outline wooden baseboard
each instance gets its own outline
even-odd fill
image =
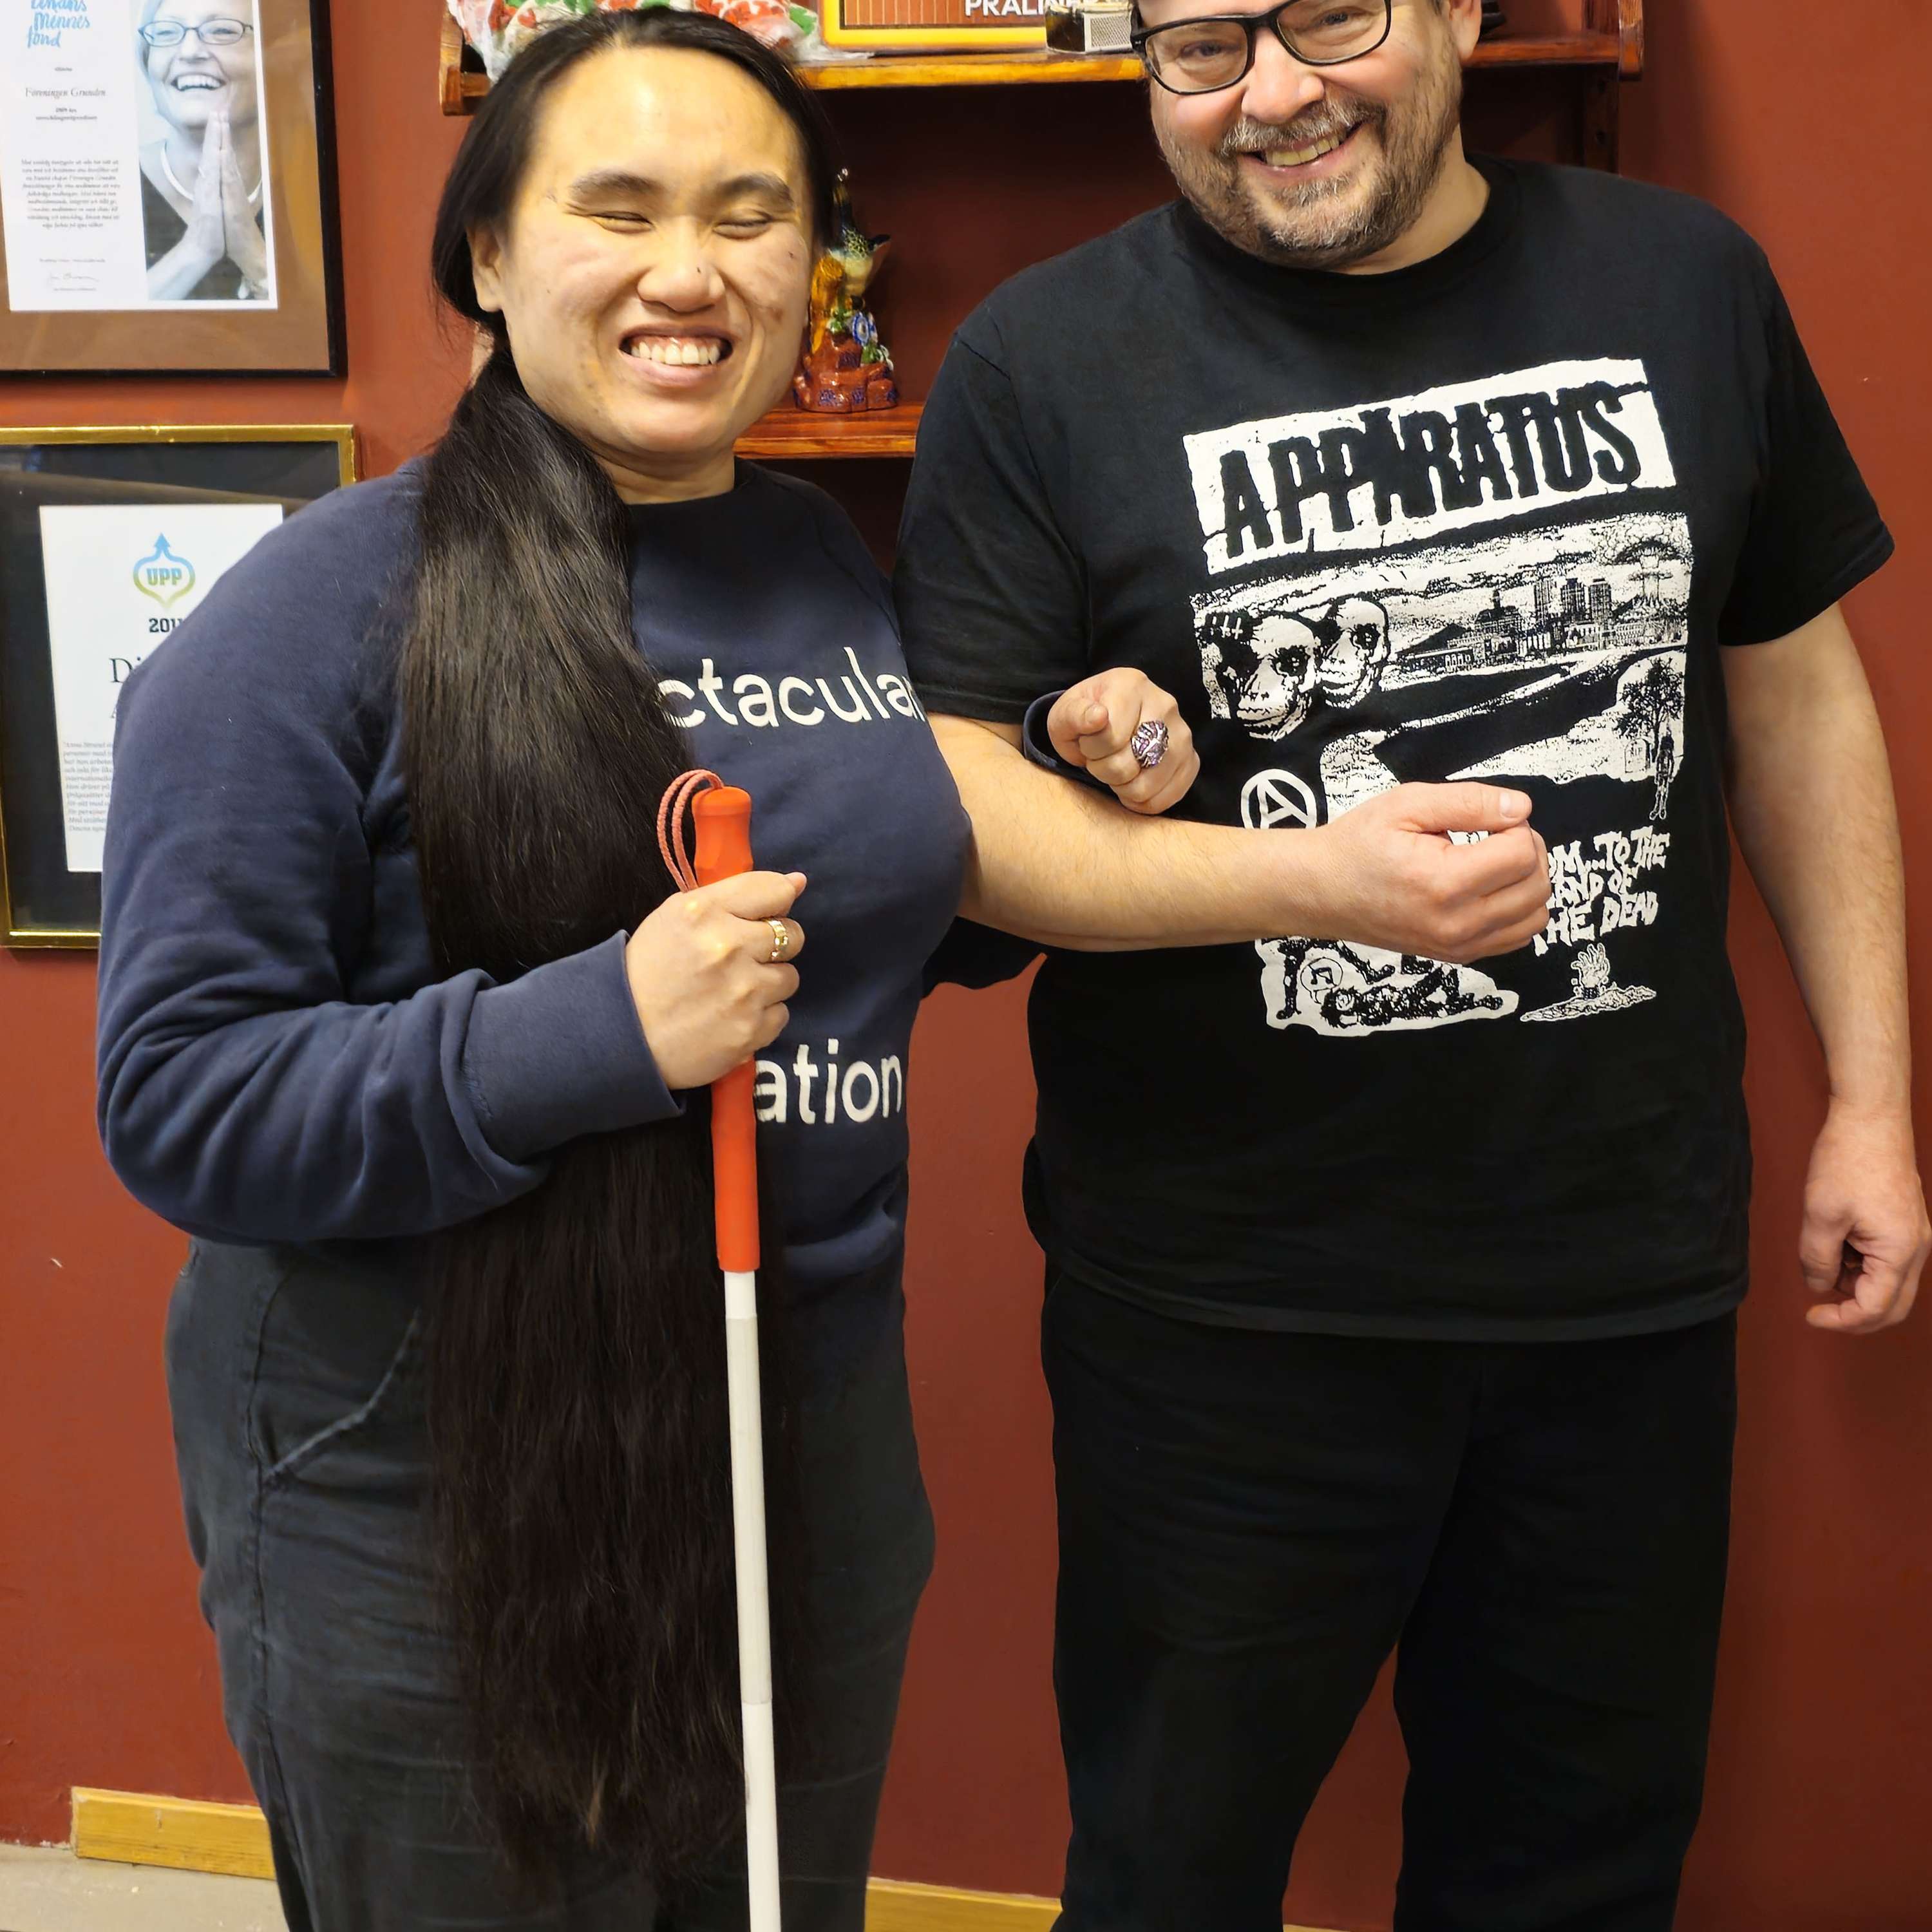
[[[266,1822],[258,1808],[79,1787],[73,1790],[73,1845],[77,1856],[255,1878],[272,1878],[273,1873]]]
[[[967,1891],[918,1883],[874,1878],[868,1885],[866,1932],[1048,1932],[1058,1916],[1058,1901],[1037,1897]],[[1317,1932],[1317,1928],[1286,1925],[1282,1932]]]
[[[1058,1916],[1058,1903],[1046,1898],[978,1892],[874,1878],[868,1886],[866,1920],[866,1932],[1048,1932]]]
[[[273,1876],[267,1825],[258,1808],[77,1787],[73,1790],[73,1847],[79,1857],[263,1879]],[[876,1878],[869,1885],[866,1932],[1048,1932],[1058,1912],[1056,1901],[1045,1898],[969,1891]],[[1312,1928],[1286,1927],[1283,1932],[1312,1932]]]

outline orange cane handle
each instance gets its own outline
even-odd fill
[[[690,806],[695,827],[694,872],[701,886],[754,869],[750,837],[752,801],[748,794],[740,788],[719,785],[698,794]]]
[[[714,1083],[712,1090],[712,1123],[718,1250],[720,1266],[727,1272],[754,1272],[760,1260],[754,1098],[754,1068],[748,1060]],[[695,830],[694,872],[700,886],[753,869],[750,833],[752,801],[747,792],[736,788],[721,787],[698,794],[691,806]]]

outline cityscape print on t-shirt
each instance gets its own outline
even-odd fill
[[[1480,1020],[1564,1021],[1621,1011],[1655,998],[1652,988],[1618,977],[1618,936],[1656,925],[1670,843],[1670,796],[1683,764],[1693,551],[1683,515],[1630,506],[1630,494],[1674,489],[1676,478],[1641,362],[1562,363],[1342,411],[1271,418],[1187,437],[1185,445],[1210,575],[1240,578],[1194,598],[1194,631],[1210,711],[1252,740],[1260,761],[1242,788],[1241,818],[1256,829],[1323,824],[1403,782],[1471,778],[1527,787],[1551,853],[1552,917],[1532,951],[1567,968],[1567,985],[1532,1005],[1484,970],[1344,942],[1288,938],[1259,943],[1261,1000],[1268,1024],[1343,1038]]]

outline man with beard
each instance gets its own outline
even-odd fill
[[[1664,1932],[1700,1804],[1726,1562],[1736,1308],[1745,1290],[1749,1173],[1741,1013],[1724,950],[1728,803],[1826,1051],[1832,1099],[1808,1180],[1800,1253],[1817,1328],[1864,1335],[1904,1318],[1928,1247],[1910,1114],[1900,854],[1882,736],[1838,603],[1890,550],[1761,253],[1710,208],[1612,177],[1468,158],[1459,131],[1460,66],[1478,39],[1478,0],[1288,0],[1202,16],[1202,0],[1141,0],[1154,127],[1184,199],[1012,280],[960,328],[926,412],[896,578],[907,654],[976,827],[968,911],[1052,949],[1032,995],[1039,1108],[1027,1201],[1048,1263],[1043,1357],[1054,1400],[1061,1556],[1055,1674],[1074,1822],[1061,1924],[1079,1932],[1274,1932],[1298,1826],[1390,1651],[1409,1760],[1400,1932]],[[1227,639],[1351,598],[1387,615],[1374,688],[1252,717],[1216,694]],[[1282,994],[1286,935],[1484,964],[1486,998],[1394,1001],[1375,1026],[1334,1024]],[[1176,815],[1156,819],[1038,767],[1055,762],[1154,800],[1162,738],[1111,706],[1028,704],[1107,666],[1132,666],[1184,698],[1202,776]],[[1574,998],[1579,962],[1628,998]],[[1618,728],[1653,686],[1664,717]]]

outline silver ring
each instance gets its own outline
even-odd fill
[[[782,963],[789,954],[792,944],[790,928],[785,920],[773,916],[766,921],[772,933],[772,949],[765,964]]]
[[[1129,748],[1139,766],[1144,770],[1151,770],[1159,766],[1166,754],[1169,742],[1169,730],[1164,722],[1157,720],[1146,720],[1138,724],[1132,735]]]

